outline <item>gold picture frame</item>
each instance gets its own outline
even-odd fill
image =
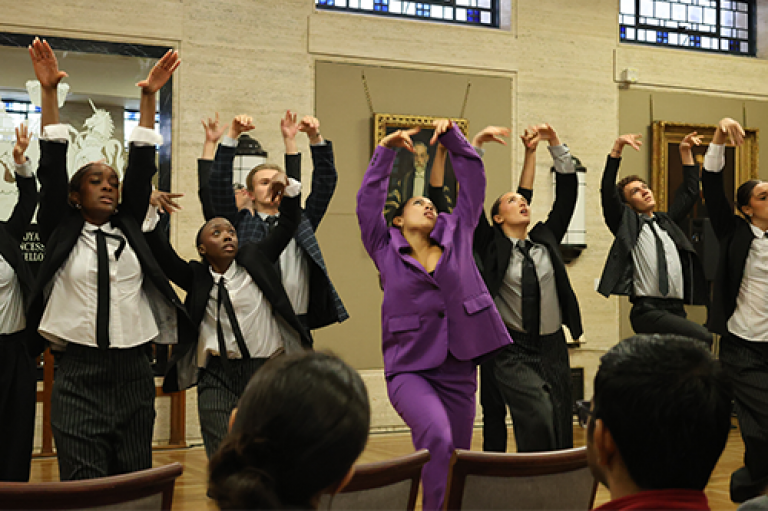
[[[702,140],[702,144],[694,149],[694,156],[701,169],[703,162],[703,156],[714,135],[717,126],[700,124],[679,123],[664,121],[655,121],[652,126],[653,141],[651,179],[651,187],[654,192],[657,208],[665,212],[669,206],[670,198],[682,180],[682,164],[677,147],[687,134],[696,131]],[[726,193],[735,203],[735,191],[742,182],[758,177],[759,149],[759,130],[754,128],[745,128],[744,144],[738,148],[726,143],[726,167],[724,176]],[[694,212],[693,217],[699,216]]]
[[[374,148],[388,133],[395,129],[409,129],[418,127],[425,131],[432,130],[434,121],[446,118],[444,117],[422,116],[395,114],[374,113],[374,132],[373,144]],[[469,120],[462,118],[450,118],[460,129],[465,136],[468,136],[469,124]]]

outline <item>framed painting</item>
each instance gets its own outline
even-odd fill
[[[437,144],[433,146],[429,143],[434,133],[433,122],[444,117],[419,116],[390,114],[374,114],[374,147],[387,135],[401,129],[421,128],[420,132],[413,136],[414,148],[413,152],[398,148],[397,154],[390,177],[387,200],[384,212],[385,216],[390,224],[398,207],[413,196],[423,196],[432,198],[439,210],[450,212],[455,204],[457,187],[456,179],[450,161],[450,157],[446,158],[444,178],[439,200],[433,196],[437,191],[430,192],[429,184],[432,168],[437,151]],[[466,119],[450,118],[467,137],[469,123]]]
[[[658,210],[667,211],[675,191],[682,182],[682,163],[679,153],[679,144],[687,134],[696,131],[702,140],[702,145],[693,148],[694,157],[701,170],[706,151],[718,126],[696,124],[678,123],[663,121],[655,121],[652,127],[653,135],[653,151],[652,158],[651,187],[654,192]],[[745,128],[744,144],[739,148],[726,144],[726,166],[724,170],[724,183],[727,196],[735,203],[735,191],[742,182],[758,177],[759,147],[759,129]],[[707,218],[706,206],[700,202],[694,208],[690,218]]]

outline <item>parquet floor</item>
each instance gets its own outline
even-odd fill
[[[184,472],[177,482],[174,496],[173,511],[217,510],[216,506],[206,497],[207,460],[202,445],[188,448],[160,451],[154,453],[154,465],[158,466],[179,461],[184,467]],[[712,509],[729,511],[738,508],[729,498],[729,481],[731,472],[741,467],[744,447],[738,429],[733,429],[724,452],[713,474],[706,491]],[[363,463],[383,460],[413,452],[409,433],[373,434],[359,462]],[[35,458],[32,464],[31,482],[58,481],[58,469],[55,458]],[[574,442],[577,447],[585,444],[585,431],[575,425],[574,430]],[[610,497],[606,488],[600,485],[596,499],[596,506],[608,501]],[[472,446],[472,450],[480,450],[482,443],[482,431],[476,428]],[[509,449],[513,450],[514,438],[510,427]]]

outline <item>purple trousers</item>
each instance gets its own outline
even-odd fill
[[[422,471],[423,511],[442,510],[451,456],[456,448],[470,449],[475,412],[475,396],[477,384],[475,363],[471,361],[459,361],[450,354],[445,362],[437,368],[424,371],[395,374],[388,378],[387,387],[390,400],[395,409],[410,428],[415,449],[429,449],[431,458]]]

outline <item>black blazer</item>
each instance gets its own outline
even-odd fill
[[[6,222],[0,222],[0,254],[13,269],[18,277],[25,304],[30,299],[34,282],[34,277],[20,249],[20,244],[24,238],[38,203],[37,183],[35,177],[22,177],[16,174],[16,184],[19,194],[17,202],[11,215]]]
[[[734,213],[733,207],[727,198],[724,189],[722,172],[710,172],[705,169],[702,175],[702,186],[705,200],[713,229],[719,241],[719,252],[718,265],[714,285],[713,302],[710,308],[707,323],[709,330],[722,335],[727,335],[727,322],[734,313],[744,271],[754,235],[748,221]]]
[[[616,179],[621,159],[608,156],[601,184],[601,199],[604,218],[606,224],[614,235],[615,239],[610,249],[597,291],[607,297],[611,294],[633,296],[634,290],[634,265],[632,259],[632,253],[642,227],[642,219],[638,214],[622,201],[616,186]],[[684,219],[699,198],[699,187],[698,166],[684,166],[684,177],[683,182],[676,192],[668,212],[653,212],[660,227],[666,231],[677,247],[681,263],[684,282],[684,303],[696,305],[708,305],[708,288],[700,260],[692,245],[677,223]]]
[[[115,214],[110,219],[112,225],[119,227],[139,260],[144,274],[144,288],[158,323],[159,336],[154,342],[171,345],[194,334],[194,328],[182,304],[154,258],[141,230],[141,225],[146,214],[151,193],[151,178],[156,171],[154,146],[138,146],[131,144],[128,165],[123,181],[122,199]],[[47,141],[40,141],[41,154],[38,171],[38,178],[41,184],[40,205],[38,220],[41,239],[46,246],[45,255],[34,285],[27,321],[29,349],[33,356],[39,355],[46,347],[46,340],[38,334],[38,328],[50,293],[46,289],[57,272],[67,260],[82,231],[84,219],[80,211],[71,207],[68,202],[68,179],[66,169],[67,144]]]
[[[579,339],[583,333],[579,305],[571,285],[566,268],[559,250],[559,244],[566,233],[575,207],[578,191],[578,179],[575,173],[569,174],[558,173],[556,179],[556,198],[546,221],[537,223],[529,233],[530,240],[545,246],[548,252],[553,266],[559,303],[562,312],[563,324],[568,327],[573,339]],[[491,224],[483,212],[474,234],[474,249],[480,261],[478,265],[489,292],[495,298],[498,294],[510,261],[513,245],[500,228]],[[530,203],[532,198],[532,190],[519,188],[518,192]]]
[[[294,351],[298,348],[312,349],[312,341],[299,321],[294,312],[274,265],[292,237],[300,219],[299,197],[293,198],[284,197],[280,206],[280,221],[272,233],[262,241],[248,244],[239,248],[235,261],[244,267],[271,305],[282,332],[287,352]],[[204,316],[214,282],[207,263],[198,261],[185,261],[178,256],[159,228],[146,235],[151,249],[168,277],[187,292],[185,304],[197,332]],[[197,347],[199,335],[185,339],[175,348],[166,373],[163,389],[167,392],[173,392],[191,387],[197,383]],[[289,331],[285,331],[284,327],[289,327]]]

